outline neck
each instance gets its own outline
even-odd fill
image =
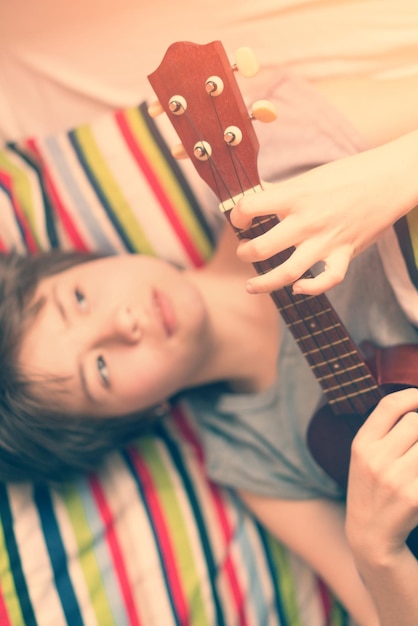
[[[204,362],[191,383],[195,386],[221,380],[229,382],[234,390],[252,392],[260,390],[272,384],[275,376],[278,347],[278,314],[269,296],[265,295],[254,296],[247,293],[244,288],[245,274],[252,270],[238,261],[238,269],[214,257],[213,261],[203,268],[189,272],[189,278],[200,292],[205,303],[209,322],[210,339]]]

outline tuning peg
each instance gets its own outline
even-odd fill
[[[162,114],[164,110],[160,102],[158,100],[153,102],[148,106],[148,113],[151,118],[155,118]]]
[[[172,156],[177,160],[185,159],[189,157],[182,143],[176,145],[172,146],[171,151]]]
[[[275,121],[277,118],[277,113],[275,107],[272,103],[267,100],[260,100],[255,102],[252,106],[251,111],[251,117],[259,121],[267,123]]]
[[[252,49],[248,47],[241,47],[236,51],[235,56],[235,63],[232,68],[239,71],[244,77],[250,78],[254,76],[258,73],[259,69],[259,65],[254,53]]]

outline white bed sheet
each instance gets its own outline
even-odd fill
[[[177,40],[190,40],[200,44],[220,38],[231,57],[238,46],[247,45],[253,48],[262,66],[261,79],[268,81],[278,64],[288,66],[295,72],[314,79],[347,74],[358,74],[389,77],[418,73],[418,2],[414,0],[257,0],[177,0],[173,2],[164,0],[76,0],[69,2],[62,0],[15,0],[4,4],[0,11],[0,140],[18,139],[26,135],[57,131],[91,120],[99,113],[114,107],[131,106],[151,94],[145,75],[155,69],[169,44]],[[256,81],[245,86],[249,95],[254,95],[259,86]]]

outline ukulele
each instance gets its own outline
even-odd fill
[[[178,41],[169,47],[160,65],[148,78],[158,98],[149,108],[150,115],[167,114],[181,141],[180,145],[173,149],[174,157],[190,157],[200,177],[208,184],[219,200],[219,207],[228,221],[231,209],[243,195],[263,190],[257,166],[259,146],[252,120],[273,121],[276,114],[268,102],[260,101],[248,112],[235,75],[237,69],[246,76],[254,76],[258,67],[249,48],[237,50],[235,65],[230,64],[221,42],[215,41],[204,45]],[[308,429],[308,446],[317,463],[345,489],[347,485],[351,443],[356,433],[369,414],[385,394],[404,387],[416,386],[413,366],[417,356],[417,345],[407,345],[378,349],[369,343],[362,344],[361,351],[354,343],[326,296],[294,295],[290,286],[270,293],[272,298],[323,390],[327,403],[314,414]],[[254,219],[250,228],[245,230],[234,229],[239,238],[253,238],[267,231],[279,222],[276,215]],[[258,273],[264,273],[288,259],[295,248],[290,248],[264,261],[253,263]],[[409,548],[418,559],[418,526],[408,537]],[[304,277],[313,276],[309,270]]]

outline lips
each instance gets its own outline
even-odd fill
[[[161,321],[166,335],[170,337],[174,334],[176,327],[176,319],[173,308],[171,300],[163,293],[157,290],[153,290],[153,298],[154,308],[158,317]]]

